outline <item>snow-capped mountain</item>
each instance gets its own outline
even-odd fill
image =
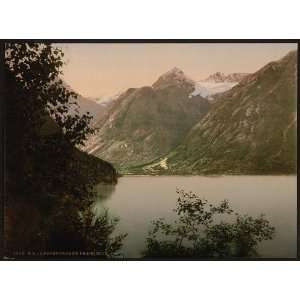
[[[153,85],[136,88],[130,88],[107,106],[107,114],[96,123],[96,127],[100,129],[97,134],[89,139],[84,150],[89,153],[107,160],[113,163],[118,170],[127,171],[136,165],[147,163],[168,152],[181,141],[191,128],[204,117],[209,110],[211,105],[208,100],[200,96],[189,98],[189,94],[194,90],[194,82],[185,75],[179,68],[174,68],[159,77]]]
[[[250,74],[246,73],[233,73],[226,75],[225,74],[220,72],[216,72],[205,79],[197,82],[195,82],[195,86],[194,90],[190,95],[190,97],[200,95],[209,99],[212,99],[212,96],[219,93],[225,92],[230,89],[236,85],[247,76]]]
[[[150,162],[149,166],[143,165],[143,170],[152,174],[222,174],[285,174],[297,172],[297,74],[297,51],[292,51],[281,59],[269,63],[243,80],[231,90],[218,96],[219,100],[212,105],[210,110],[189,132],[186,136],[168,155],[164,154],[158,159]]]

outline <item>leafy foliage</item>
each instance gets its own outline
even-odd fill
[[[94,250],[100,252],[104,256],[110,256],[120,249],[124,234],[114,238],[110,237],[116,225],[116,220],[109,220],[108,216],[91,221],[93,195],[92,188],[97,182],[102,181],[113,184],[116,180],[116,172],[110,164],[81,152],[76,146],[84,145],[86,137],[95,131],[90,126],[91,117],[88,113],[80,115],[76,106],[76,93],[67,89],[60,78],[63,61],[63,51],[47,43],[6,43],[5,48],[5,82],[6,116],[7,186],[8,198],[6,210],[6,248],[10,256],[16,249],[31,251],[36,250],[40,251],[53,250],[57,251],[88,250]],[[92,234],[96,234],[92,240]]]
[[[49,113],[55,120],[58,125],[63,131],[65,138],[74,145],[83,145],[86,137],[95,130],[88,126],[92,117],[88,113],[80,116],[77,108],[73,108],[75,113],[71,115],[68,112],[71,106],[77,106],[77,103],[72,99],[76,99],[78,95],[74,92],[67,89],[59,77],[62,73],[61,68],[63,65],[63,54],[62,50],[46,43],[7,43],[5,47],[5,64],[6,78],[14,88],[14,92],[15,104],[26,121],[28,125],[26,129],[30,132],[33,130],[38,131],[37,125],[42,125],[43,117]]]
[[[174,210],[179,218],[172,224],[167,223],[163,218],[153,221],[153,227],[146,240],[147,248],[143,254],[147,257],[209,257],[249,257],[257,255],[257,245],[264,240],[269,240],[273,238],[275,230],[269,223],[262,214],[258,219],[247,215],[243,216],[236,213],[231,209],[227,200],[222,201],[219,205],[213,205],[191,192],[187,193],[182,190],[177,190],[178,195],[177,206]]]
[[[50,229],[46,242],[46,248],[55,251],[67,251],[65,250],[94,252],[97,257],[108,258],[113,258],[122,256],[120,251],[123,241],[127,234],[113,235],[119,219],[110,217],[106,209],[101,215],[96,217],[93,211],[92,203],[81,210],[78,217],[78,210],[71,206],[70,207],[67,201],[60,210],[56,210],[48,225]],[[74,214],[66,218],[65,214],[66,210],[69,213]]]

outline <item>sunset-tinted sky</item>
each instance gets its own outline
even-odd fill
[[[84,96],[91,97],[100,97],[104,95],[109,95],[117,93],[131,87],[138,87],[152,84],[161,74],[176,66],[184,71],[186,75],[195,80],[200,80],[217,71],[226,73],[239,72],[254,72],[267,63],[271,61],[279,59],[291,50],[297,49],[297,44],[176,44],[97,44],[93,44],[57,44],[64,49],[66,64],[64,67],[64,80],[75,90]]]

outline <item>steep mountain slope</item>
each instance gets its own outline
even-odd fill
[[[92,115],[94,120],[98,120],[104,116],[107,110],[107,106],[106,103],[100,104],[102,103],[97,103],[97,101],[83,96],[77,92],[72,89],[66,82],[64,82],[64,86],[69,90],[74,92],[78,95],[76,99],[72,99],[72,101],[75,101],[78,105],[78,111],[80,115],[85,114],[88,112]],[[74,107],[70,107],[70,113],[73,114],[75,113]]]
[[[62,133],[61,129],[57,124],[50,116],[46,115],[42,126],[39,133],[45,140],[48,139],[58,140],[58,141],[63,143],[66,147],[63,149],[64,155],[68,154],[68,157],[75,162],[75,167],[73,171],[71,167],[65,167],[65,172],[69,171],[69,173],[76,177],[75,174],[76,169],[80,171],[81,183],[83,183],[86,179],[88,184],[88,178],[90,177],[95,178],[97,183],[104,183],[113,184],[117,182],[117,178],[118,176],[116,171],[110,163],[98,158],[88,154],[69,144],[65,139]],[[38,162],[28,160],[26,165],[39,165]],[[44,158],[45,162],[47,156],[49,160],[49,153],[46,153]],[[73,178],[69,178],[69,182],[72,182]],[[52,169],[48,165],[47,170]],[[78,177],[73,179],[78,180]],[[58,161],[57,157],[55,161]]]
[[[150,165],[144,167],[144,173],[196,174],[261,174],[296,173],[296,150],[297,146],[296,129],[296,109],[297,53],[293,51],[277,62],[271,62],[255,73],[247,77],[234,87],[220,96],[207,115],[191,130],[182,143],[166,156]]]
[[[104,122],[101,121],[95,125],[101,128],[97,135],[91,138],[85,150],[94,155],[102,158],[111,162],[120,169],[124,171],[128,170],[131,166],[146,163],[167,153],[179,143],[186,134],[207,112],[210,106],[209,101],[199,96],[189,98],[189,94],[194,90],[194,82],[185,76],[181,70],[174,68],[159,78],[153,85],[136,89],[129,89],[115,100]]]
[[[76,100],[76,101],[79,106],[79,110],[80,114],[83,114],[88,112],[92,115],[95,120],[98,119],[104,115],[106,111],[106,106],[101,104],[99,104],[95,101],[91,99],[79,95]]]

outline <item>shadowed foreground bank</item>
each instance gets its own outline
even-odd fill
[[[5,234],[4,253],[7,258],[35,256],[45,258],[53,252],[55,256],[69,256],[79,252],[97,252],[97,256],[104,258],[116,255],[121,246],[124,235],[112,237],[117,221],[109,218],[107,214],[95,218],[91,210],[93,199],[92,187],[99,182],[114,184],[117,182],[117,174],[111,164],[82,152],[76,148],[84,143],[86,137],[95,131],[90,126],[91,117],[88,113],[80,115],[76,107],[76,94],[65,87],[60,79],[63,55],[62,51],[48,44],[33,43],[5,44],[5,86],[4,94],[6,106],[6,150],[7,156],[6,165]]]

